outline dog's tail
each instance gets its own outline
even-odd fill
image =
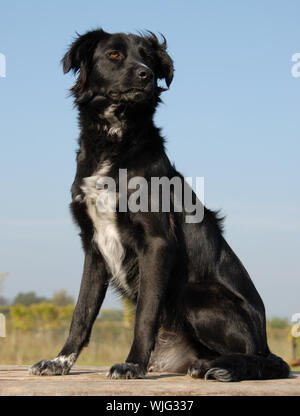
[[[228,355],[221,356],[213,360],[210,364],[210,369],[206,372],[205,377],[206,380],[212,378],[219,381],[230,382],[245,380],[252,380],[275,379],[288,378],[290,372],[288,364],[281,358],[271,353],[266,356],[247,354],[241,354],[237,353]]]

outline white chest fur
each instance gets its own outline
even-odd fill
[[[104,162],[99,170],[92,176],[84,178],[84,182],[81,188],[84,193],[84,198],[87,208],[88,214],[92,221],[94,226],[94,239],[111,273],[112,281],[116,287],[120,287],[125,290],[129,289],[126,282],[126,272],[122,266],[125,255],[125,251],[121,241],[119,232],[117,227],[116,216],[116,202],[117,194],[103,185],[107,183],[107,179],[111,166],[108,162]]]

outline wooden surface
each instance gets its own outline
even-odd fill
[[[74,367],[69,375],[63,376],[36,376],[28,375],[28,366],[0,366],[0,395],[5,396],[9,395],[34,396],[80,396],[84,395],[97,396],[116,396],[120,395],[133,396],[146,395],[150,396],[157,395],[170,396],[179,395],[202,396],[219,395],[224,396],[249,395],[253,396],[272,395],[282,395],[287,396],[300,395],[300,372],[293,372],[290,379],[280,380],[256,381],[246,381],[235,383],[223,383],[210,380],[194,379],[186,375],[149,373],[145,379],[129,380],[110,380],[105,377],[108,367]]]

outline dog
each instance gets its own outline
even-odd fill
[[[80,292],[73,316],[68,337],[60,353],[52,360],[43,360],[32,366],[30,372],[35,375],[53,375],[68,374],[83,348],[88,345],[93,324],[99,312],[109,284],[136,305],[133,342],[126,362],[113,365],[106,376],[112,379],[142,378],[149,371],[189,373],[191,377],[228,381],[283,378],[289,377],[289,367],[283,360],[270,352],[267,342],[264,304],[247,272],[222,235],[222,220],[217,213],[203,207],[203,217],[200,222],[190,218],[191,210],[177,208],[174,188],[167,198],[171,210],[163,210],[159,201],[154,210],[120,210],[121,185],[120,170],[127,172],[127,186],[131,179],[142,178],[144,184],[150,185],[152,178],[182,179],[182,192],[185,180],[170,162],[165,151],[164,140],[153,121],[153,116],[164,88],[158,83],[165,82],[168,89],[172,81],[174,72],[173,60],[167,52],[167,44],[163,34],[161,40],[151,32],[132,34],[119,33],[111,34],[99,29],[77,36],[62,60],[64,73],[72,71],[78,76],[71,90],[79,111],[80,135],[75,179],[71,189],[72,198],[71,209],[74,220],[79,227],[85,258]],[[202,206],[196,194],[192,191],[193,207]],[[117,187],[113,192],[107,185],[107,178],[113,180]],[[118,209],[101,210],[101,201],[113,207]],[[145,188],[147,196],[157,201],[158,197]],[[134,194],[131,188],[124,192],[127,200]]]

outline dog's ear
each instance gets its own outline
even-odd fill
[[[63,68],[63,72],[68,73],[71,69],[75,74],[79,72],[76,84],[74,86],[71,90],[77,98],[75,102],[83,102],[92,94],[85,90],[85,86],[88,74],[89,68],[91,68],[94,51],[99,41],[110,35],[101,29],[97,30],[91,31],[83,35],[79,35],[71,45],[69,49],[62,59]]]
[[[156,58],[156,75],[158,79],[165,79],[166,85],[169,87],[173,79],[174,72],[174,68],[173,61],[170,56],[167,52],[167,43],[165,37],[161,34],[164,42],[160,43],[156,35],[149,31],[147,32],[151,35],[146,37],[146,38],[150,43],[154,51]]]
[[[92,58],[94,50],[98,42],[105,37],[110,35],[101,29],[98,30],[94,30],[82,35],[77,34],[78,36],[72,44],[62,60],[64,74],[68,72],[72,69],[75,73],[80,70],[82,65],[88,63],[88,60]]]

